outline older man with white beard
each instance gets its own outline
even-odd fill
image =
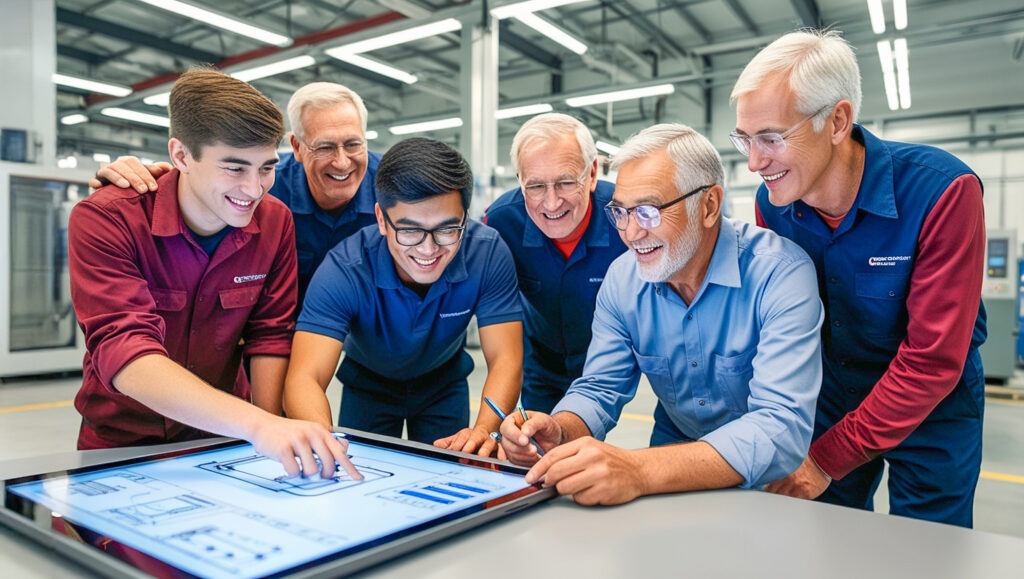
[[[582,504],[619,504],[647,494],[739,486],[760,487],[799,468],[809,446],[821,373],[819,330],[824,316],[817,292],[815,270],[809,257],[795,244],[767,230],[721,217],[724,173],[714,146],[690,127],[664,123],[647,129],[628,140],[613,160],[618,172],[615,193],[604,210],[630,251],[612,262],[598,295],[591,342],[582,376],[574,382],[550,415],[531,411],[527,420],[511,415],[501,424],[502,444],[511,461],[532,466],[527,482],[542,480]],[[658,399],[650,449],[623,450],[601,442],[635,394],[641,373],[646,375]],[[547,452],[540,458],[531,438]]]

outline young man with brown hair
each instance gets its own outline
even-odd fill
[[[83,365],[83,384],[74,404],[83,417],[78,448],[85,449],[191,440],[213,433],[249,439],[259,452],[280,461],[287,473],[332,476],[338,463],[357,479],[344,445],[319,423],[282,419],[280,403],[296,309],[296,261],[293,220],[286,206],[266,195],[274,181],[277,147],[285,131],[280,109],[249,85],[213,70],[192,70],[182,75],[171,90],[169,154],[176,168],[159,179],[156,191],[142,194],[110,185],[97,191],[74,208],[68,225],[72,298],[88,346]],[[240,363],[243,353],[251,358],[251,384]]]

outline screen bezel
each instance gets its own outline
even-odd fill
[[[222,440],[195,447],[164,452],[158,451],[120,460],[10,478],[1,482],[4,495],[3,508],[0,512],[0,523],[104,575],[115,577],[147,577],[155,573],[162,576],[189,577],[193,576],[161,560],[61,516],[38,520],[32,515],[46,506],[8,491],[10,486],[108,469],[173,459],[182,456],[245,445],[242,440]],[[551,498],[556,494],[555,489],[535,484],[478,505],[471,506],[348,548],[291,567],[268,577],[284,576],[317,577],[356,572]],[[529,470],[506,462],[437,448],[424,444],[348,429],[334,429],[351,441],[424,457],[452,462],[471,467],[523,475]],[[80,536],[89,535],[91,540],[76,540],[54,529],[53,522],[58,520]]]

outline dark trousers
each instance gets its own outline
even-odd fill
[[[469,398],[467,377],[473,368],[472,357],[461,351],[449,361],[432,371],[413,379],[400,381],[392,380],[375,373],[347,357],[343,360],[337,375],[343,386],[342,400],[338,420],[338,425],[388,436],[401,437],[405,425],[409,440],[431,444],[436,440],[453,434],[469,425]]]
[[[969,528],[973,527],[973,503],[982,457],[982,425],[984,406],[983,384],[970,388],[962,381],[914,432],[895,448],[856,469],[841,479],[833,482],[817,500],[827,503],[873,510],[873,496],[880,482],[884,461],[889,464],[888,489],[891,514],[956,525]],[[845,413],[829,413],[830,404],[826,396],[820,400],[814,438],[818,437]]]

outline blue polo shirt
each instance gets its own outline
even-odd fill
[[[392,380],[410,380],[437,368],[451,359],[463,348],[466,329],[474,313],[480,327],[522,319],[512,256],[496,231],[470,219],[461,245],[441,276],[423,298],[403,284],[398,275],[385,238],[375,225],[361,230],[332,249],[313,277],[296,329],[332,337],[343,342],[346,356],[378,374]]]
[[[316,204],[311,194],[303,165],[295,159],[293,154],[283,154],[276,170],[276,181],[270,193],[282,201],[292,212],[295,224],[297,256],[298,262],[299,308],[303,303],[303,297],[314,273],[330,249],[365,226],[376,223],[374,208],[376,200],[374,183],[381,155],[369,151],[366,172],[356,194],[339,216],[335,217],[327,213]]]
[[[614,183],[599,180],[591,200],[594,206],[584,235],[567,260],[527,215],[521,187],[510,190],[498,198],[487,210],[487,224],[497,230],[512,252],[517,271],[522,300],[525,344],[524,371],[527,379],[533,376],[542,377],[565,390],[573,380],[581,375],[592,335],[591,330],[597,294],[609,265],[626,250],[617,232],[605,216],[603,209],[610,201],[614,191]]]

